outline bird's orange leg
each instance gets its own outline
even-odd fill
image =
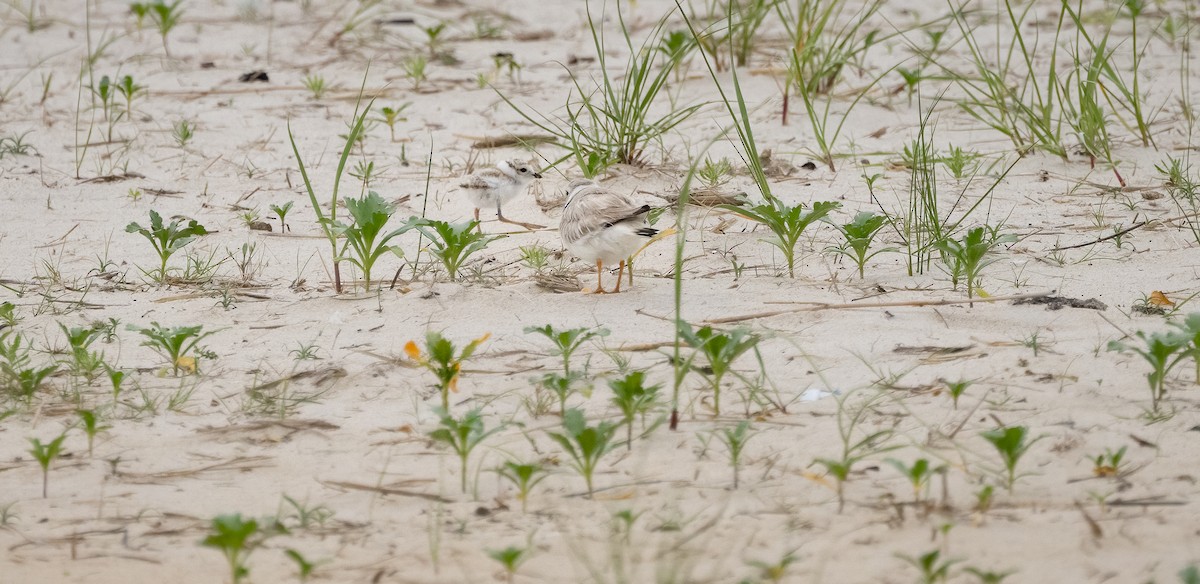
[[[597,288],[591,293],[599,294],[603,294],[607,293],[604,289],[602,283],[602,277],[603,263],[601,260],[597,260],[596,264],[597,266]]]
[[[622,276],[624,275],[626,261],[622,260],[619,264],[619,268],[616,282],[616,286],[612,293],[618,293],[620,292]],[[632,275],[632,268],[630,272]]]

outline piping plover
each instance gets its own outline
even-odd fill
[[[544,227],[540,225],[509,220],[502,215],[501,206],[503,202],[511,200],[523,192],[532,180],[543,177],[531,163],[514,160],[499,161],[494,167],[483,169],[464,178],[459,186],[464,190],[475,207],[474,213],[475,221],[479,220],[480,208],[495,205],[498,221],[518,225],[530,230]]]
[[[650,205],[639,205],[629,196],[616,193],[602,187],[590,180],[575,180],[570,183],[560,226],[560,234],[568,250],[583,260],[596,263],[598,283],[595,293],[607,293],[602,286],[602,271],[605,264],[619,263],[616,288],[611,292],[620,292],[621,280],[627,259],[659,232],[646,224],[646,215],[650,210]]]

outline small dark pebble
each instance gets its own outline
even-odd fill
[[[271,224],[265,222],[259,221],[249,222],[249,229],[254,230],[272,232],[273,230]]]
[[[475,515],[479,517],[486,517],[491,515],[491,511],[485,507],[480,506],[475,511]]]
[[[811,171],[816,169],[817,167],[815,163],[811,161],[809,161],[800,166],[802,169]]]
[[[266,71],[256,70],[244,74],[239,77],[239,81],[244,83],[251,82],[269,82],[269,77]]]
[[[210,61],[206,61],[201,63],[200,66],[201,69],[211,69],[215,68],[215,63]]]

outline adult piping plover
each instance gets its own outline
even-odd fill
[[[514,160],[499,161],[494,167],[483,169],[464,178],[459,186],[464,190],[475,207],[474,213],[475,221],[479,220],[480,208],[495,206],[498,220],[502,222],[518,225],[530,230],[540,228],[544,226],[528,223],[524,223],[507,219],[502,214],[501,207],[502,203],[510,200],[522,193],[533,179],[539,179],[543,177],[531,163]]]
[[[602,284],[602,271],[605,264],[619,263],[616,288],[611,292],[620,292],[621,280],[627,259],[659,231],[646,225],[646,215],[650,210],[650,205],[638,205],[631,197],[608,190],[589,180],[583,179],[570,182],[560,226],[560,234],[567,249],[573,254],[586,261],[596,263],[598,282],[595,293],[606,293]]]

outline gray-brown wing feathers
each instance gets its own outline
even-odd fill
[[[631,221],[639,221],[651,208],[647,205],[639,205],[629,196],[608,191],[600,187],[589,187],[579,192],[572,199],[565,210],[560,228],[560,234],[566,242],[574,242],[612,226]]]

